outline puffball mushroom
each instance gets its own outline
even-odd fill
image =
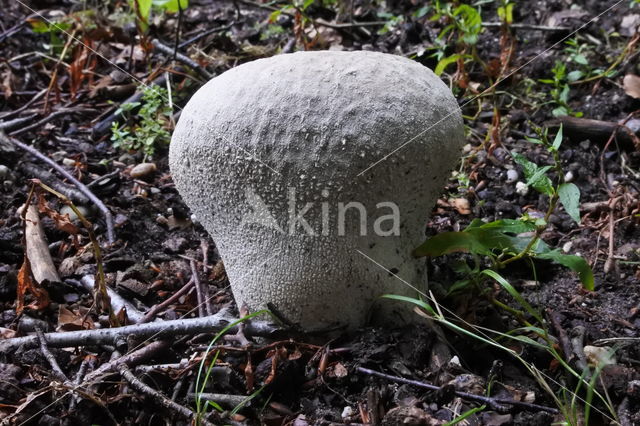
[[[171,140],[169,162],[178,191],[217,244],[238,306],[246,304],[253,312],[271,303],[283,316],[309,330],[339,325],[352,329],[363,325],[372,313],[376,320],[396,324],[406,322],[413,315],[408,305],[378,299],[383,293],[418,295],[408,284],[424,291],[423,261],[412,258],[412,250],[424,240],[424,230],[429,213],[459,155],[464,139],[461,112],[451,92],[435,74],[420,64],[399,56],[363,51],[353,52],[317,51],[281,55],[240,65],[211,80],[196,92],[184,109]]]

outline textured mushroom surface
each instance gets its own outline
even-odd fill
[[[281,55],[240,65],[207,82],[188,102],[173,133],[169,160],[173,177],[180,194],[213,238],[222,257],[237,303],[256,311],[271,303],[287,318],[310,330],[339,324],[352,328],[363,325],[372,314],[376,320],[397,324],[407,321],[412,315],[410,306],[379,299],[383,293],[418,295],[413,287],[424,291],[423,260],[415,259],[410,254],[424,239],[425,222],[457,158],[464,139],[461,114],[456,101],[445,84],[427,68],[406,58],[382,53],[318,51]]]

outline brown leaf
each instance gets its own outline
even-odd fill
[[[70,310],[61,305],[60,304],[58,316],[58,324],[57,331],[72,331],[88,329],[94,329],[95,325],[92,319],[87,315],[90,310],[84,307],[79,307],[77,313]]]
[[[627,95],[632,97],[638,99],[640,98],[640,77],[636,75],[631,74],[627,74],[623,80],[623,87]]]
[[[71,235],[77,235],[80,233],[80,229],[74,224],[71,221],[68,214],[62,215],[58,212],[50,207],[47,202],[43,195],[44,194],[38,194],[38,209],[41,213],[46,215],[53,220],[55,225],[58,229]]]
[[[17,299],[16,314],[20,315],[25,307],[24,304],[24,300],[27,293],[29,293],[36,299],[26,307],[30,309],[40,310],[45,308],[49,303],[49,299],[47,291],[34,282],[32,278],[31,267],[25,252],[23,263],[18,273],[17,280]]]

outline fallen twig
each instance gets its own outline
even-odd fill
[[[153,39],[151,42],[155,48],[159,51],[172,57],[173,57],[175,53],[175,59],[180,62],[197,72],[200,76],[208,80],[212,79],[214,75],[207,71],[200,65],[185,55],[181,53],[177,52],[172,48],[163,44],[158,39]]]
[[[182,296],[186,294],[191,291],[194,287],[194,281],[193,276],[188,282],[171,296],[164,301],[160,303],[155,305],[150,309],[144,315],[137,323],[146,323],[154,319],[155,315],[165,309],[170,305],[178,300]]]
[[[123,309],[125,309],[129,321],[133,323],[139,323],[145,315],[131,303],[125,299],[112,289],[107,287],[107,292],[113,312],[117,314]],[[95,287],[95,278],[91,275],[87,275],[82,277],[79,281],[82,287],[90,293],[93,294]]]
[[[34,148],[8,136],[0,129],[0,138],[3,142],[12,144],[27,152],[49,165],[71,182],[78,187],[78,189],[94,203],[103,214],[104,216],[107,229],[107,238],[109,243],[112,244],[115,242],[115,234],[112,214],[102,201],[95,196],[87,187],[54,161],[41,153]]]
[[[189,420],[196,419],[196,414],[192,410],[173,401],[168,398],[163,394],[147,385],[137,378],[129,369],[125,364],[119,364],[117,368],[122,377],[128,381],[134,389],[145,394],[150,397],[152,401],[173,412],[177,413],[181,416]],[[199,424],[208,425],[214,425],[205,419],[199,419]]]
[[[209,298],[207,290],[202,284],[199,279],[195,261],[191,259],[190,264],[193,279],[196,290],[198,302],[198,309],[200,317],[204,317],[212,314],[212,308],[209,303]]]
[[[19,167],[22,172],[38,179],[45,183],[49,186],[67,197],[77,204],[86,205],[90,203],[90,200],[79,190],[64,183],[53,174],[46,170],[31,163],[21,163]]]
[[[164,337],[172,337],[178,335],[193,335],[201,333],[217,333],[233,322],[239,320],[230,315],[225,309],[214,315],[202,318],[171,320],[132,325],[116,328],[49,333],[44,334],[49,347],[61,347],[92,346],[102,344],[113,344],[119,339],[125,338],[131,335],[137,338]],[[252,320],[246,325],[245,334],[253,336],[273,337],[283,330],[270,322],[259,320]],[[10,339],[0,340],[0,351],[12,351],[23,345],[28,348],[37,347],[37,336],[26,336]],[[232,328],[229,332],[237,332],[237,326]]]
[[[495,409],[503,408],[502,405],[510,405],[523,408],[532,411],[543,411],[554,414],[559,412],[557,409],[536,404],[500,398],[495,398],[458,391],[454,391],[455,395],[464,399],[475,401],[483,404],[487,404]],[[441,387],[418,381],[390,375],[362,367],[357,367],[357,371],[362,373],[379,377],[399,383],[407,384],[435,391],[441,390]]]
[[[47,115],[40,120],[30,125],[20,129],[14,131],[9,134],[9,136],[15,137],[32,130],[41,127],[45,124],[61,116],[73,113],[92,112],[95,111],[91,109],[81,108],[64,108],[53,112]]]
[[[218,27],[206,30],[191,38],[179,44],[177,48],[181,49],[211,34],[216,32],[225,31],[229,29],[234,25],[244,23],[244,21],[237,21],[222,27]]]
[[[149,344],[122,356],[116,351],[110,361],[104,364],[86,376],[80,385],[87,384],[91,384],[106,374],[117,370],[117,365],[125,365],[129,367],[134,367],[157,355],[159,352],[164,350],[169,347],[169,341],[161,340]]]
[[[12,120],[4,121],[0,121],[0,129],[7,131],[20,126],[24,124],[33,120],[39,114],[35,113],[27,116],[16,118]]]
[[[60,367],[55,357],[51,352],[48,347],[42,329],[36,327],[36,331],[40,345],[40,349],[43,355],[49,363],[52,369],[52,373],[56,378],[56,379],[62,383],[65,383],[69,380]]]

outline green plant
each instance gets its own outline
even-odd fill
[[[560,202],[568,213],[578,224],[580,220],[579,211],[579,202],[580,192],[575,184],[563,182],[563,172],[559,155],[559,148],[562,141],[562,128],[551,143],[548,138],[548,130],[537,129],[538,138],[528,138],[531,143],[543,145],[552,156],[555,165],[541,167],[529,161],[523,155],[512,153],[514,160],[522,167],[527,180],[527,185],[549,197],[549,205],[544,218],[532,218],[528,214],[518,219],[504,219],[486,223],[478,219],[473,220],[463,231],[441,233],[429,239],[414,251],[415,256],[440,256],[456,252],[467,252],[473,256],[474,266],[470,267],[465,260],[455,265],[456,271],[465,274],[464,279],[455,283],[449,291],[454,292],[473,286],[474,290],[481,292],[485,291],[486,272],[481,267],[480,257],[483,256],[489,260],[492,270],[497,272],[512,262],[523,259],[534,259],[549,260],[567,267],[578,273],[581,282],[586,289],[593,290],[594,284],[593,273],[584,259],[578,256],[564,254],[558,249],[552,249],[539,237],[547,227],[549,218]],[[555,184],[547,173],[555,170],[556,178]]]
[[[48,48],[51,55],[59,55],[63,50],[65,43],[61,36],[72,28],[73,18],[66,17],[61,19],[53,21],[47,21],[47,22],[37,19],[29,19],[28,21],[31,26],[32,32],[40,34],[48,34],[49,38]]]
[[[434,71],[437,75],[441,75],[447,67],[451,64],[470,59],[478,60],[478,62],[483,63],[478,58],[475,47],[482,29],[482,20],[479,9],[466,4],[462,4],[455,6],[447,1],[444,5],[438,0],[434,4],[434,13],[429,20],[436,21],[443,20],[445,24],[435,41],[435,47],[430,49],[436,51],[431,55],[439,61]],[[446,51],[450,44],[455,44],[457,49],[455,53],[447,55]]]
[[[236,326],[255,317],[265,314],[270,314],[269,310],[261,310],[248,315],[236,321],[231,323],[215,335],[209,344],[201,360],[195,385],[196,389],[196,396],[195,400],[196,406],[196,424],[199,425],[206,414],[209,407],[213,408],[222,413],[224,410],[220,405],[212,401],[207,401],[204,405],[201,396],[206,388],[211,373],[219,355],[220,351],[216,351],[208,367],[206,367],[206,361],[213,345],[224,335],[230,330]],[[233,409],[230,414],[234,415],[263,390],[264,386],[250,395]]]
[[[167,104],[168,94],[166,89],[156,86],[146,86],[143,91],[141,102],[128,103],[124,104],[115,112],[132,120],[131,112],[140,106],[137,114],[138,122],[132,125],[127,124],[121,127],[118,123],[114,121],[111,128],[112,134],[111,139],[114,147],[134,151],[142,150],[146,157],[153,157],[157,144],[168,144],[170,140],[170,134],[167,129],[172,112],[172,108]]]
[[[570,89],[569,84],[573,78],[579,78],[578,74],[567,73],[566,64],[560,61],[557,61],[552,69],[553,78],[549,79],[540,79],[539,82],[550,85],[552,87],[549,93],[552,99],[551,102],[557,105],[552,111],[552,115],[556,117],[560,116],[571,115],[579,117],[583,116],[582,112],[576,112],[572,110],[568,103]]]
[[[152,9],[162,12],[175,13],[185,10],[189,5],[189,0],[129,0],[129,4],[135,12],[139,24],[139,28],[144,32],[148,27]]]
[[[548,219],[560,203],[575,221],[579,222],[579,190],[574,184],[563,182],[563,173],[559,152],[562,140],[562,127],[553,140],[549,139],[547,129],[534,128],[538,137],[528,139],[531,143],[543,145],[554,161],[552,166],[539,166],[516,153],[512,154],[515,161],[522,166],[528,185],[549,198],[549,206],[543,218],[533,218],[526,215],[518,219],[505,219],[487,223],[476,219],[463,231],[441,233],[429,239],[414,251],[417,256],[438,256],[458,252],[469,253],[473,259],[473,268],[464,260],[459,262],[453,267],[465,277],[451,286],[448,292],[463,291],[474,291],[487,296],[491,302],[515,316],[524,326],[505,333],[478,327],[466,322],[450,312],[455,321],[447,318],[432,294],[424,297],[429,300],[396,295],[384,295],[385,298],[403,301],[416,305],[418,314],[440,323],[457,333],[471,337],[483,343],[507,352],[522,362],[540,384],[553,398],[569,425],[580,425],[581,410],[587,419],[595,396],[605,405],[614,420],[616,415],[613,405],[606,394],[602,395],[595,390],[596,379],[602,367],[592,372],[587,369],[580,373],[574,370],[558,351],[556,339],[549,334],[542,314],[529,303],[499,271],[507,265],[518,260],[529,260],[532,265],[534,259],[552,260],[577,272],[584,287],[593,291],[594,282],[593,273],[585,260],[577,256],[566,255],[557,250],[552,249],[539,238],[547,226]],[[561,384],[557,395],[550,383],[553,379],[547,377],[532,364],[504,344],[504,340],[510,340],[542,349],[550,354],[578,384],[573,393]],[[510,295],[520,308],[514,308],[493,298],[489,283],[496,283]],[[584,400],[577,395],[581,388],[587,389]],[[484,266],[483,258],[488,260],[489,267]],[[550,175],[553,170],[555,177]]]

